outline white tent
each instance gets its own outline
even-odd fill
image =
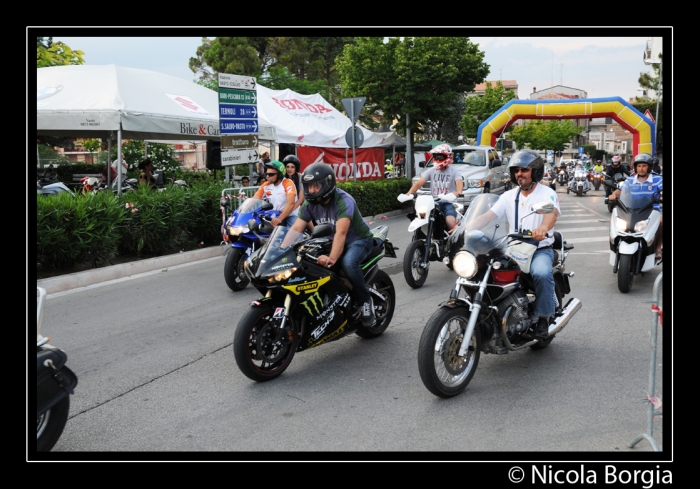
[[[351,120],[345,115],[337,110],[319,94],[303,95],[289,89],[283,90],[271,90],[257,83],[259,120],[272,124],[275,128],[277,136],[276,142],[327,148],[347,148],[352,146],[347,144],[345,137],[347,131],[352,125]],[[374,133],[365,128],[359,126],[365,138],[361,148],[368,148],[389,145],[393,142],[396,133],[390,132]]]
[[[77,65],[37,68],[37,134],[70,137],[110,138],[149,140],[193,140],[220,139],[218,93],[188,80],[152,71],[110,65]],[[258,136],[260,140],[275,141],[275,128],[261,120]]]

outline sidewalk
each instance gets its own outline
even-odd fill
[[[224,255],[225,248],[219,245],[211,247],[132,262],[49,278],[37,281],[37,286],[45,289],[48,294],[66,291],[81,287],[85,287],[99,283],[127,277],[160,269],[166,269],[174,266]],[[384,216],[389,217],[407,213],[410,209],[393,211],[373,216],[365,217],[365,222],[374,222],[371,227],[378,226]]]

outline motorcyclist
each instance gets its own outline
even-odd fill
[[[320,266],[330,267],[340,260],[343,271],[352,286],[353,296],[360,306],[363,326],[370,327],[375,323],[374,306],[365,282],[361,264],[373,248],[373,235],[363,218],[355,200],[350,194],[336,187],[336,178],[332,167],[325,163],[314,163],[306,168],[302,180],[305,197],[305,201],[300,208],[298,217],[291,229],[301,234],[308,225],[312,230],[314,225],[329,224],[334,228],[333,244],[329,255],[319,255],[317,262]],[[286,236],[283,247],[288,245]]]
[[[286,226],[291,226],[297,218],[298,210],[295,206],[297,199],[297,193],[296,188],[292,180],[285,177],[286,173],[286,167],[280,162],[276,160],[265,163],[265,168],[267,179],[259,188],[254,195],[254,197],[267,199],[272,204],[274,209],[281,211],[280,215],[270,221],[273,226],[282,224]]]
[[[630,176],[630,171],[621,165],[621,160],[620,156],[613,156],[611,165],[605,170],[606,179],[614,180],[614,174],[620,173],[626,176]],[[612,190],[608,186],[605,186],[606,197],[610,197]]]
[[[604,169],[602,165],[601,160],[597,160],[596,164],[593,169],[594,171],[594,173],[603,173]]]
[[[651,172],[653,159],[649,153],[639,153],[633,161],[633,168],[635,175],[627,177],[623,185],[628,186],[632,194],[648,194],[652,197],[657,197],[662,198],[663,180],[661,176]],[[660,221],[656,234],[656,243],[655,256],[656,260],[660,262],[662,258],[662,241],[663,237],[662,226],[662,215]],[[615,189],[608,198],[615,201],[621,194],[621,189]],[[655,203],[654,208],[660,212],[663,212],[659,203]]]
[[[458,197],[463,193],[464,183],[461,173],[455,168],[450,166],[452,164],[454,156],[451,147],[447,144],[440,144],[430,151],[433,155],[434,166],[423,172],[418,180],[405,194],[410,195],[422,187],[427,181],[431,181],[431,194],[436,197],[450,193],[454,193]],[[450,201],[439,200],[436,204],[445,217],[447,226],[451,234],[457,223],[457,214]]]
[[[561,212],[556,192],[547,186],[539,183],[544,175],[544,162],[537,152],[529,149],[523,149],[514,154],[509,165],[510,179],[517,186],[502,195],[490,210],[472,222],[472,228],[482,227],[491,220],[505,215],[509,225],[509,233],[517,232],[522,217],[522,228],[531,230],[533,238],[539,242],[530,266],[530,272],[535,284],[536,299],[534,316],[539,317],[534,333],[527,332],[522,336],[532,338],[543,339],[547,338],[549,319],[555,314],[554,290],[555,286],[552,269],[554,236],[547,236],[553,228]],[[529,206],[541,202],[553,202],[557,211],[547,214],[534,214],[524,217]]]

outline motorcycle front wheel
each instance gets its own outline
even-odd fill
[[[51,450],[57,442],[61,435],[65,427],[69,414],[70,400],[70,396],[67,395],[49,410],[37,418],[37,452],[47,452]]]
[[[594,187],[596,191],[599,190],[600,186],[600,182],[599,181],[595,181],[594,183]]]
[[[245,249],[239,248],[232,248],[227,255],[224,268],[224,275],[227,286],[234,291],[241,291],[248,285],[249,280],[244,271],[244,264],[246,257]]]
[[[284,372],[293,359],[299,340],[296,330],[293,326],[286,333],[278,328],[281,320],[273,318],[273,314],[276,308],[273,304],[259,307],[251,307],[245,315],[240,319],[234,335],[233,344],[234,357],[241,372],[249,378],[258,382],[263,382],[275,379]]]
[[[631,288],[634,274],[633,269],[633,256],[624,254],[620,256],[617,274],[618,276],[618,289],[623,293],[628,293]]]
[[[403,270],[405,279],[408,285],[413,288],[420,288],[426,281],[428,273],[429,262],[425,254],[425,242],[422,240],[415,240],[410,243],[405,252],[403,262]],[[420,265],[425,264],[425,268]]]
[[[580,197],[582,196],[583,192],[582,188],[580,186],[577,190],[577,196]]]
[[[463,392],[475,373],[479,360],[481,348],[481,333],[479,327],[475,327],[470,342],[467,353],[464,357],[459,357],[458,353],[463,341],[469,318],[469,310],[465,307],[458,307],[454,308],[442,307],[433,314],[426,325],[421,336],[418,349],[418,364],[420,376],[426,388],[434,395],[445,398],[452,397]]]
[[[392,281],[388,274],[382,270],[378,270],[372,282],[367,286],[377,290],[384,300],[380,303],[376,297],[373,298],[376,321],[375,325],[371,327],[366,327],[361,324],[357,327],[356,334],[361,337],[367,339],[371,339],[379,336],[387,329],[392,319],[395,307],[395,289]]]

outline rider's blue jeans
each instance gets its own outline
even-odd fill
[[[372,248],[373,241],[372,237],[356,240],[346,246],[341,259],[341,267],[346,275],[353,288],[353,293],[356,300],[361,304],[370,301],[370,295],[365,283],[361,263],[369,254]]]
[[[549,248],[541,248],[536,251],[533,257],[530,268],[530,273],[534,281],[536,298],[534,314],[537,316],[551,317],[555,314],[556,300],[554,292],[554,282],[552,270],[553,256],[553,250],[550,246]]]

